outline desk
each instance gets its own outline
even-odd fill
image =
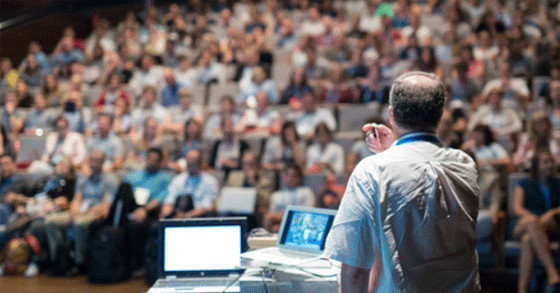
[[[252,267],[246,270],[245,274],[240,278],[239,283],[242,292],[255,293],[267,292],[264,283],[265,281],[268,292],[287,293],[305,293],[309,292],[334,293],[338,293],[338,278],[340,270],[338,267],[332,266],[326,261],[322,260],[316,262],[310,263],[300,268],[288,267]]]

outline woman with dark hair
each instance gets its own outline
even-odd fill
[[[323,103],[328,104],[351,103],[355,103],[355,95],[353,91],[345,81],[345,76],[346,74],[343,68],[339,65],[335,65],[332,69],[330,73],[330,78],[322,83],[323,90],[320,96]]]
[[[98,111],[110,111],[113,109],[112,106],[117,100],[117,99],[121,98],[125,100],[129,103],[131,102],[130,94],[126,88],[123,84],[121,75],[117,73],[112,73],[109,77],[104,89],[93,106]]]
[[[62,101],[64,94],[64,92],[57,78],[54,74],[47,74],[44,78],[42,88],[42,93],[48,101],[49,106],[58,106]]]
[[[554,161],[557,165],[560,161],[560,146],[558,140],[552,135],[552,125],[547,115],[544,111],[540,111],[533,114],[529,123],[529,131],[521,135],[519,144],[515,153],[513,156],[513,164],[519,169],[528,169],[530,165],[530,160],[534,155],[537,150],[548,150],[553,155]]]
[[[533,269],[535,257],[539,259],[545,268],[548,280],[548,285],[545,292],[560,292],[560,276],[556,268],[549,249],[549,235],[557,234],[559,224],[558,219],[560,212],[560,179],[554,177],[554,161],[552,155],[547,151],[538,151],[532,159],[529,178],[521,181],[515,189],[513,204],[513,213],[517,218],[513,233],[521,239],[521,251],[520,255],[518,284],[519,292],[525,292]]]
[[[279,171],[289,164],[295,164],[303,168],[305,161],[305,143],[300,138],[297,132],[296,126],[293,121],[286,121],[283,125],[279,136],[269,138],[265,145],[262,161],[263,168],[269,170]]]
[[[435,57],[434,48],[430,46],[426,47],[422,47],[415,65],[416,69],[421,71],[434,73],[441,78],[443,74],[442,69]]]
[[[319,123],[315,129],[315,142],[307,148],[306,156],[307,160],[306,169],[308,172],[315,173],[340,174],[343,172],[344,166],[344,151],[342,147],[333,141],[332,132],[325,123]]]
[[[283,92],[280,100],[280,104],[288,104],[289,100],[293,97],[301,100],[303,96],[306,92],[311,92],[312,88],[308,84],[307,78],[303,67],[298,67],[294,69],[294,70],[290,79],[290,84],[285,88]]]

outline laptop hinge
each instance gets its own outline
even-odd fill
[[[166,280],[174,280],[178,278],[174,275],[168,275],[167,277],[166,275]]]
[[[237,273],[231,273],[230,275],[229,273],[229,278],[235,278],[239,277],[239,274]]]

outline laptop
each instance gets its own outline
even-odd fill
[[[175,220],[164,220],[160,221],[158,245],[158,256],[159,278],[147,293],[182,292],[241,292],[237,280],[242,273],[240,254],[246,250],[246,241],[247,219],[243,217],[232,217],[230,218],[199,218]]]
[[[243,258],[267,262],[268,264],[289,265],[296,265],[319,259],[324,249],[327,236],[332,226],[337,211],[330,209],[314,208],[295,206],[288,206],[285,210],[278,235],[276,246],[248,252],[242,254]]]
[[[17,155],[17,162],[31,162],[35,160],[39,160],[43,154],[45,150],[46,138],[41,136],[22,136],[20,139],[20,148]]]
[[[220,197],[218,201],[217,207],[217,211],[220,215],[224,214],[228,214],[249,215],[254,213],[257,196],[257,192],[256,188],[247,188],[227,187],[222,188]]]

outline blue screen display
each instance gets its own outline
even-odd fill
[[[289,215],[289,225],[288,232],[285,234],[284,245],[305,249],[321,250],[326,236],[325,234],[328,228],[330,218],[329,215],[320,214],[305,212],[293,211],[291,215]]]

